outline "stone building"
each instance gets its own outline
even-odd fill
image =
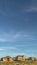
[[[26,57],[25,59],[24,55],[18,55],[16,58],[16,60],[25,61]]]
[[[14,59],[12,57],[8,56],[1,58],[1,61],[14,61]]]
[[[36,60],[36,58],[34,57],[29,57],[28,60]]]

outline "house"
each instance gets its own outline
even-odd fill
[[[8,56],[1,58],[1,61],[14,61],[14,59],[12,57]]]
[[[34,57],[29,57],[28,60],[36,60],[36,58]]]
[[[7,59],[8,58],[5,57],[1,58],[1,61],[7,61]]]
[[[16,58],[16,60],[25,61],[26,57],[25,59],[24,55],[18,55]]]

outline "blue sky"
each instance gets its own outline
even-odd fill
[[[0,0],[0,57],[6,56],[7,55],[11,56],[24,55],[28,57],[30,56],[34,56],[37,57],[37,0]]]

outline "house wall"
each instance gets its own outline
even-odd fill
[[[30,57],[29,60],[35,60],[35,58],[34,57]]]
[[[3,61],[7,61],[7,59],[5,58],[3,58]]]
[[[32,60],[35,60],[33,57]]]
[[[18,57],[18,60],[22,60],[23,58],[22,57]]]
[[[11,58],[7,59],[8,58],[2,60],[5,61],[15,61]]]
[[[17,60],[19,60],[24,61],[25,59],[25,57],[19,56],[18,55]]]
[[[11,57],[9,60],[10,61],[14,61]]]

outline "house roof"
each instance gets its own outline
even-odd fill
[[[5,57],[7,58],[11,58],[13,57],[7,56]]]
[[[13,60],[15,59],[9,56],[8,56],[1,58],[1,59],[5,58],[3,59],[12,58]]]
[[[24,55],[19,55],[16,57],[24,57]]]

